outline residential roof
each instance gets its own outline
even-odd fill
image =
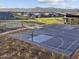
[[[66,14],[66,17],[79,17],[79,15],[77,14]]]

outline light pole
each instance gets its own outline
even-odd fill
[[[34,30],[32,28],[32,43],[34,40]]]
[[[32,40],[31,38],[32,42],[34,41],[34,29],[39,29],[36,27],[29,27],[31,28],[28,28],[32,30],[31,35]]]
[[[31,33],[32,43],[34,40],[34,27],[29,28],[33,31]]]

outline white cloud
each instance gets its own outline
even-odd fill
[[[79,0],[70,0],[73,2],[77,1]]]
[[[55,4],[60,3],[65,1],[63,0],[37,0],[40,2],[50,3]]]
[[[73,3],[79,2],[79,0],[38,0],[38,2],[41,2],[46,3],[53,6],[57,7],[66,8],[75,8],[78,7],[74,5],[76,4],[70,4]]]
[[[69,1],[74,2],[79,0],[37,0],[40,2],[50,2],[55,3],[62,2]]]
[[[37,0],[40,2],[49,2],[56,3],[61,1],[65,1],[63,0]]]

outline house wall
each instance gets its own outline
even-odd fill
[[[10,20],[23,19],[27,19],[27,16],[28,14],[24,12],[0,12],[0,20]]]
[[[10,20],[15,19],[12,13],[10,12],[0,12],[0,20]]]
[[[64,19],[64,23],[67,24],[79,24],[79,18],[73,17],[67,17],[65,18]]]

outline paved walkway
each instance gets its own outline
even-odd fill
[[[19,29],[13,30],[1,33],[0,32],[0,36],[3,36],[8,34],[13,33],[24,30],[28,29],[26,28],[21,28]]]

